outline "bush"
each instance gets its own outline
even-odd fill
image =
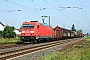
[[[16,37],[16,36],[15,32],[13,32],[15,28],[11,26],[6,26],[4,29],[3,34],[3,38],[12,38]]]

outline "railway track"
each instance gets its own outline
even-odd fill
[[[25,46],[25,44],[12,44],[10,45],[0,46],[0,49],[5,49],[14,47]]]
[[[36,52],[47,49],[54,47],[59,46],[63,44],[68,44],[72,42],[73,43],[78,41],[78,39],[73,39],[75,40],[67,39],[69,40],[64,40],[60,41],[52,42],[38,46],[36,46],[28,48],[17,50],[6,52],[0,53],[0,60],[8,60],[16,58],[22,56]]]

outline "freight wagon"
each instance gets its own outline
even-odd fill
[[[53,29],[54,31],[54,38],[58,40],[60,39],[64,39],[73,38],[74,36],[74,32],[70,30],[63,28],[62,28],[58,26],[57,26]]]

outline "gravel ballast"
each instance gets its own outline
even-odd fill
[[[58,51],[56,50],[61,49],[66,46],[70,44],[74,44],[72,43],[77,42],[81,40],[85,40],[81,38],[82,39],[75,39],[74,41],[63,44],[62,44],[58,46],[53,47],[48,49],[43,50],[30,54],[26,54],[28,55],[18,57],[11,60],[38,60],[39,57],[43,57],[44,56],[52,53]]]

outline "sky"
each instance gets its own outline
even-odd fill
[[[85,33],[90,33],[90,0],[0,0],[0,22],[1,22],[6,25],[8,24],[9,26],[13,26],[18,29],[20,28],[23,22],[28,21],[26,22],[33,21],[40,21],[38,22],[42,23],[42,17],[40,16],[50,16],[50,24],[53,28],[58,25],[59,26],[67,29],[71,29],[73,23],[75,26],[76,30],[81,30]],[[48,17],[45,18],[45,23],[49,24],[48,23]]]

